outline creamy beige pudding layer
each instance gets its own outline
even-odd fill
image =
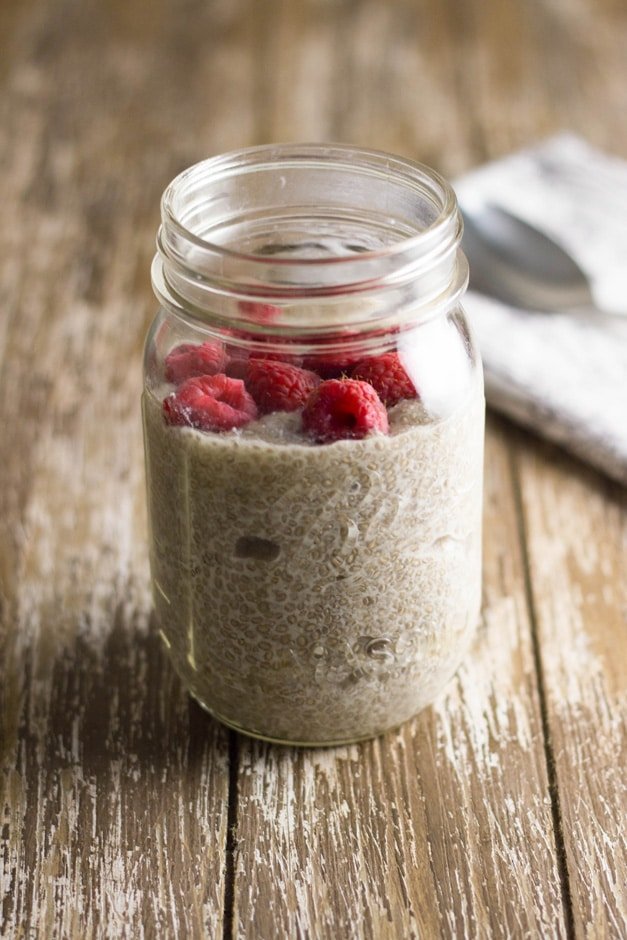
[[[263,737],[303,743],[334,743],[371,736],[404,721],[430,702],[457,669],[478,619],[480,601],[482,453],[484,400],[479,369],[470,396],[458,411],[441,423],[425,423],[421,404],[407,401],[390,410],[390,435],[310,446],[298,435],[299,415],[275,414],[248,426],[244,432],[208,433],[165,425],[158,396],[144,395],[144,411],[155,602],[159,625],[176,667],[198,700],[221,720]]]

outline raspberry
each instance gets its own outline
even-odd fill
[[[244,379],[246,374],[248,360],[266,360],[287,363],[293,366],[300,367],[303,361],[301,356],[295,354],[271,352],[264,352],[257,350],[250,354],[242,348],[228,345],[227,350],[230,356],[225,369],[226,375]]]
[[[250,359],[268,360],[288,363],[295,366],[301,366],[303,362],[302,356],[284,351],[278,352],[271,349],[272,344],[280,343],[282,348],[291,342],[287,339],[269,335],[259,335],[240,330],[238,333],[239,337],[248,340],[254,341],[256,346],[271,346],[268,351],[257,348],[252,351],[248,348],[230,343],[225,347],[228,359],[225,369],[226,374],[235,377],[244,379],[246,371],[246,362]]]
[[[245,384],[262,414],[277,411],[293,411],[303,406],[311,393],[321,381],[315,373],[300,368],[289,363],[255,357],[249,360],[245,376]]]
[[[303,362],[303,366],[308,369],[314,371],[323,379],[339,378],[350,374],[352,368],[360,359],[355,355],[345,354],[332,354],[320,353],[322,354],[307,356]]]
[[[240,380],[230,378],[223,374],[189,378],[163,401],[163,410],[166,421],[172,425],[193,427],[202,430],[223,431],[241,427],[257,416],[257,409],[254,401],[245,388],[244,383]]]
[[[234,378],[243,380],[245,379],[248,367],[248,357],[246,353],[242,354],[242,350],[237,350],[237,353],[232,355],[225,367],[225,372],[227,376]]]
[[[204,375],[214,375],[221,372],[224,368],[228,358],[223,344],[218,341],[208,341],[202,344],[181,344],[172,349],[165,359],[165,376],[167,381],[177,385],[192,377]]]
[[[389,408],[404,399],[411,399],[419,397],[417,390],[401,363],[397,353],[391,352],[382,355],[369,358],[358,363],[351,371],[351,377],[369,383],[375,390],[385,405]]]
[[[281,312],[281,308],[271,304],[264,303],[253,301],[238,301],[239,310],[250,319],[262,323],[271,323]]]
[[[251,358],[258,360],[264,360],[280,362],[289,364],[293,366],[300,367],[303,365],[303,357],[291,353],[263,352],[255,351]]]
[[[320,386],[312,392],[304,408],[302,417],[304,430],[310,433],[320,443],[328,443],[343,439],[361,439],[373,431],[388,433],[388,421],[386,409],[372,386],[365,382],[352,379],[333,379],[322,382]]]

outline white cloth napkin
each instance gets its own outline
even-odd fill
[[[623,484],[627,484],[627,316],[575,311],[543,313],[517,308],[469,290],[465,304],[477,336],[484,363],[488,404],[564,447]],[[462,209],[476,207],[482,200],[506,209],[550,235],[570,253],[588,275],[596,302],[627,311],[627,162],[602,154],[575,136],[563,134],[527,150],[472,171],[454,184]]]

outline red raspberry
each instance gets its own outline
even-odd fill
[[[303,364],[304,367],[316,372],[324,379],[349,377],[351,370],[363,357],[363,353],[359,353],[342,348],[345,344],[359,342],[360,334],[348,331],[343,331],[326,337],[315,336],[310,339],[315,345],[315,352],[305,357]],[[338,350],[338,344],[342,344]],[[328,344],[332,344],[331,349]]]
[[[277,411],[293,411],[303,406],[311,393],[320,383],[319,377],[314,373],[300,368],[289,363],[255,357],[249,360],[245,376],[245,384],[262,414]]]
[[[256,350],[250,354],[240,347],[228,346],[227,351],[231,356],[225,368],[226,374],[235,377],[244,379],[246,374],[247,366],[247,362],[252,359],[273,361],[291,364],[289,365],[300,367],[303,361],[302,357],[294,354],[271,352],[263,352]]]
[[[224,431],[241,427],[257,416],[257,409],[254,401],[245,388],[244,383],[240,380],[230,378],[223,374],[212,376],[203,376],[190,378],[163,400],[163,411],[167,422],[172,425],[193,427],[201,430]]]
[[[165,376],[167,381],[177,385],[192,377],[204,375],[214,375],[223,371],[228,358],[224,345],[218,341],[208,341],[202,344],[181,344],[172,349],[165,359]]]
[[[281,312],[281,308],[271,304],[264,303],[253,301],[238,301],[239,310],[250,319],[262,323],[271,323]]]
[[[375,390],[385,405],[389,408],[404,399],[413,399],[419,397],[417,390],[401,363],[397,353],[392,352],[377,356],[371,357],[360,362],[352,369],[351,374],[353,378],[369,383]]]
[[[312,434],[318,443],[328,443],[343,439],[361,439],[373,431],[388,434],[388,423],[387,412],[376,392],[368,383],[352,379],[332,379],[322,382],[320,386],[311,393],[303,411],[303,429]]]
[[[245,379],[248,367],[249,358],[247,353],[234,347],[229,349],[231,356],[225,367],[225,372],[227,376],[243,380]]]
[[[356,355],[344,354],[322,353],[305,357],[303,364],[304,367],[316,372],[321,378],[326,379],[338,378],[349,375],[353,366],[360,360]]]
[[[265,360],[286,363],[300,368],[303,364],[303,357],[292,353],[263,352],[255,351],[251,358],[258,360]]]

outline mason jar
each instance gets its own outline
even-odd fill
[[[173,664],[189,691],[208,712],[230,727],[270,741],[311,745],[345,743],[371,737],[403,723],[435,698],[456,671],[473,635],[480,607],[482,476],[484,401],[480,358],[461,304],[468,270],[460,248],[461,221],[452,187],[427,167],[393,155],[341,146],[285,145],[259,147],[210,158],[181,173],[165,190],[152,278],[159,308],[146,342],[143,405],[152,580],[158,628]]]

